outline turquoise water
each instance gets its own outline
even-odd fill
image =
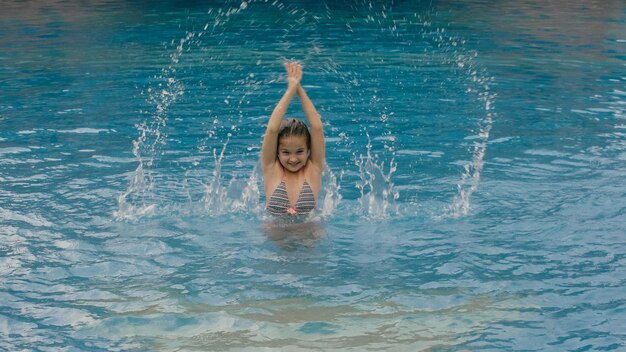
[[[478,0],[406,2],[348,1],[341,4],[279,1],[134,3],[113,0],[87,2],[3,2],[0,20],[0,351],[91,351],[424,350],[617,351],[626,349],[626,185],[626,5],[621,1],[523,1],[496,3]],[[318,214],[305,224],[277,226],[264,215],[264,193],[257,162],[266,120],[286,86],[281,64],[290,58],[304,62],[304,84],[325,121],[328,166]],[[302,117],[297,102],[288,115]]]

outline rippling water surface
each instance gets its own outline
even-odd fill
[[[173,2],[155,4],[115,1],[67,2],[3,2],[0,24],[0,350],[128,351],[357,350],[508,350],[545,351],[623,350],[626,346],[626,186],[626,5],[621,1],[436,1],[412,2],[348,1],[341,4],[259,0],[246,2]],[[325,121],[328,156],[319,213],[304,224],[274,224],[263,215],[264,195],[257,159],[267,118],[286,86],[281,64],[288,59],[302,60],[306,71],[303,82]],[[297,101],[288,115],[302,116]]]

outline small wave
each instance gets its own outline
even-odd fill
[[[99,155],[95,155],[91,157],[101,162],[110,163],[131,163],[136,162],[136,158],[130,158],[114,157]]]
[[[25,214],[27,215],[17,213],[13,211],[6,209],[0,207],[0,217],[5,221],[12,221],[10,220],[17,221],[27,223],[33,226],[38,227],[52,227],[55,225],[40,215],[34,214]]]
[[[64,130],[51,130],[49,131],[54,131],[60,133],[66,133],[85,134],[97,134],[101,132],[105,132],[107,133],[112,132],[115,130],[105,129],[85,128],[76,128],[78,129]]]
[[[0,155],[5,154],[16,154],[33,151],[29,148],[17,147],[9,147],[7,148],[0,148]]]

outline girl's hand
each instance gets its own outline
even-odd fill
[[[285,68],[287,72],[288,78],[288,88],[295,88],[299,87],[302,77],[303,73],[302,66],[297,62],[289,62],[285,64]]]

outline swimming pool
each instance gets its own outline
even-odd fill
[[[85,2],[3,2],[0,28],[0,349],[13,351],[244,350],[538,350],[624,350],[626,337],[626,196],[626,5],[620,1],[525,1],[494,3],[480,0],[407,2],[351,1],[336,4],[301,1],[173,2],[158,5],[114,0]],[[265,121],[285,88],[282,61],[300,59],[306,68],[303,83],[325,122],[328,167],[317,217],[308,223],[276,228],[263,214],[264,194],[257,162]],[[289,115],[300,115],[297,103]]]

